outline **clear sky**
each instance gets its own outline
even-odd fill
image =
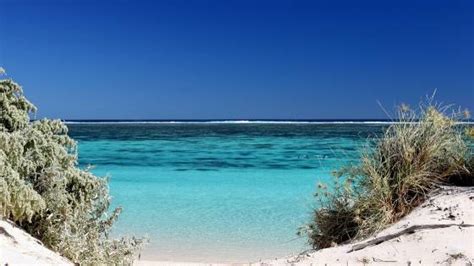
[[[474,0],[386,1],[289,1],[258,1],[254,0],[220,1],[195,0],[183,1],[80,1],[0,0],[0,63],[10,76],[22,84],[26,94],[40,109],[39,116],[68,119],[219,119],[267,118],[294,119],[386,118],[377,101],[389,109],[399,102],[415,103],[437,88],[439,100],[474,109]]]

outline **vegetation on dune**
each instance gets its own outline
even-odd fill
[[[450,108],[432,104],[432,98],[427,104],[421,105],[419,111],[414,111],[404,104],[398,109],[399,123],[392,124],[385,130],[384,134],[365,149],[358,165],[344,167],[334,173],[334,186],[330,189],[320,184],[316,196],[320,207],[315,209],[312,222],[300,231],[309,235],[309,241],[315,249],[326,248],[355,239],[365,238],[403,217],[426,199],[427,194],[443,183],[458,182],[471,185],[474,179],[473,158],[472,151],[466,143],[468,136],[462,126],[455,123],[469,112],[454,111]]]
[[[474,138],[474,127],[468,127],[470,128],[466,128],[466,133],[469,137]]]
[[[10,219],[31,234],[39,239],[47,246],[65,256],[75,263],[88,264],[110,263],[115,264],[130,264],[143,241],[139,239],[110,239],[109,234],[112,225],[120,213],[119,208],[107,215],[110,203],[107,180],[95,176],[86,169],[80,169],[77,165],[76,142],[67,136],[67,128],[61,121],[44,119],[39,121],[30,122],[30,114],[37,109],[24,97],[21,87],[10,79],[2,79],[0,83],[0,216]]]

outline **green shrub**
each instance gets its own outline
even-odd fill
[[[467,145],[463,128],[455,123],[461,116],[462,112],[454,112],[449,108],[430,104],[421,106],[419,111],[415,112],[404,105],[399,110],[399,123],[391,124],[385,131],[383,135],[368,146],[363,154],[359,165],[346,167],[335,173],[336,183],[334,191],[326,191],[318,194],[320,207],[314,211],[313,221],[303,230],[309,235],[309,241],[315,249],[319,249],[361,238],[367,237],[403,217],[426,199],[428,193],[441,184],[462,176],[464,181],[468,180],[472,183],[473,178],[472,165],[472,154]],[[340,186],[340,182],[350,182],[351,186]]]
[[[45,245],[77,263],[86,264],[111,263],[130,264],[143,241],[135,238],[114,240],[109,238],[110,229],[120,212],[119,208],[107,215],[110,203],[107,180],[95,176],[86,169],[80,169],[77,165],[76,142],[67,136],[67,128],[61,121],[44,119],[39,121],[30,122],[30,113],[37,109],[23,96],[21,86],[9,79],[2,79],[0,83],[0,216],[13,221],[28,232],[42,241]]]

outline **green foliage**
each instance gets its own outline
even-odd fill
[[[76,142],[67,135],[67,128],[61,121],[45,119],[31,123],[29,114],[37,109],[23,96],[21,86],[9,79],[0,80],[0,216],[12,220],[28,232],[42,241],[46,246],[60,253],[75,263],[88,264],[108,263],[131,264],[141,244],[142,240],[136,238],[115,240],[108,237],[112,225],[120,213],[120,209],[115,209],[111,215],[107,215],[110,203],[107,180],[95,176],[86,169],[77,168]]]
[[[391,125],[385,130],[384,134],[365,149],[359,165],[345,167],[335,173],[335,191],[326,190],[316,196],[321,206],[314,211],[313,221],[303,231],[308,234],[310,242],[316,250],[352,240],[367,237],[403,217],[426,199],[428,193],[439,185],[461,177],[463,182],[467,184],[473,180],[472,164],[473,156],[467,145],[464,130],[456,123],[461,117],[462,112],[454,112],[448,107],[437,106],[430,103],[421,106],[419,111],[415,112],[405,105],[401,106],[398,113],[400,122]]]

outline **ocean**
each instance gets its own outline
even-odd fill
[[[306,238],[296,236],[298,228],[310,221],[315,202],[313,195],[317,183],[331,180],[331,172],[344,165],[357,163],[361,149],[369,139],[381,133],[386,123],[307,121],[200,121],[189,122],[144,121],[122,122],[118,121],[100,122],[69,122],[70,135],[78,142],[80,166],[93,165],[95,174],[110,177],[110,191],[114,206],[122,206],[124,210],[114,228],[113,234],[118,236],[125,235],[147,236],[150,242],[141,253],[141,259],[168,261],[217,262],[246,262],[285,256],[298,253],[309,248]]]

